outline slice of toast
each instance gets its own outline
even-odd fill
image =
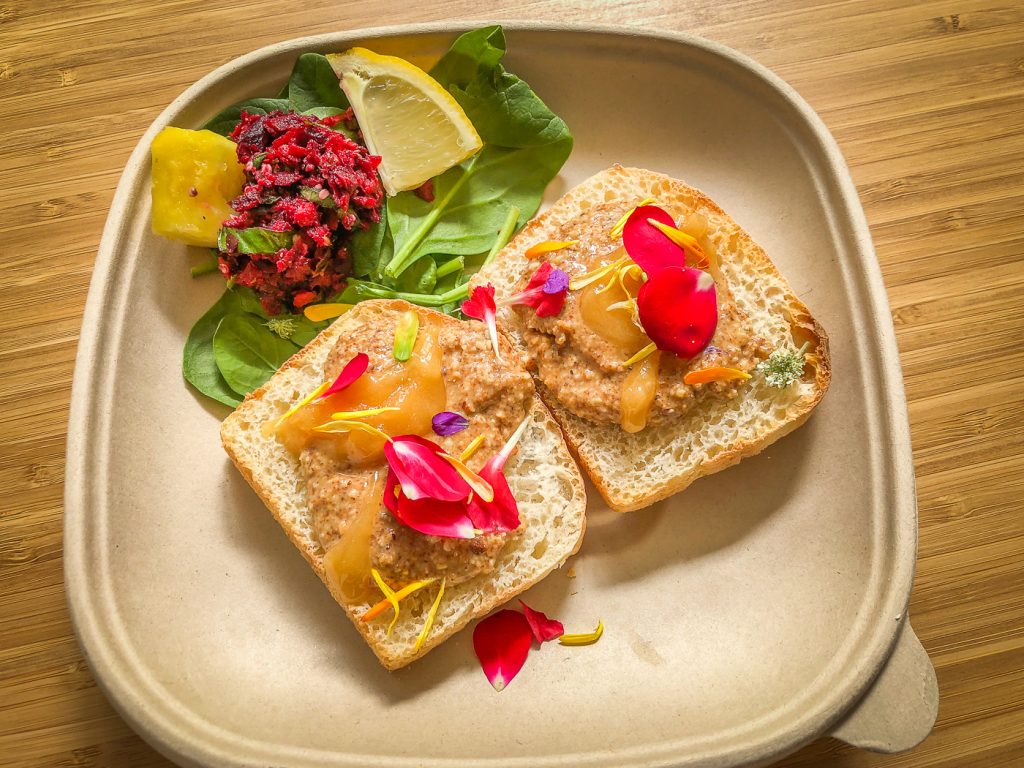
[[[707,240],[717,250],[722,272],[737,306],[747,314],[755,332],[774,348],[789,348],[811,342],[802,380],[784,389],[769,387],[756,375],[735,399],[705,398],[676,422],[628,434],[617,425],[597,423],[572,414],[538,380],[538,391],[562,427],[567,440],[608,505],[619,512],[642,508],[678,492],[698,478],[726,468],[758,452],[802,424],[827,390],[831,375],[827,335],[765,253],[735,221],[701,191],[657,172],[615,166],[595,175],[566,194],[547,211],[530,222],[472,281],[474,285],[492,282],[499,299],[513,293],[526,275],[532,274],[540,262],[526,259],[525,250],[538,242],[561,239],[555,235],[562,226],[599,204],[620,203],[624,214],[648,196],[679,221],[692,210],[703,214],[708,222]],[[517,313],[507,306],[499,312],[499,321],[519,339],[522,326]]]
[[[262,435],[261,425],[280,416],[324,381],[324,362],[339,337],[360,335],[360,328],[384,314],[393,316],[413,307],[405,302],[376,300],[361,303],[331,325],[291,359],[263,386],[250,394],[221,425],[221,438],[228,455],[344,610],[384,666],[394,670],[415,660],[469,623],[538,582],[578,550],[584,533],[586,500],[584,482],[558,427],[541,400],[534,394],[530,425],[504,470],[524,523],[499,553],[494,573],[481,575],[446,589],[431,631],[419,650],[414,648],[436,590],[425,588],[401,601],[400,617],[390,637],[386,636],[390,609],[383,620],[364,622],[358,618],[370,605],[345,605],[329,582],[324,565],[324,552],[315,533],[307,506],[305,485],[298,462],[275,438]],[[445,323],[462,322],[421,307]]]

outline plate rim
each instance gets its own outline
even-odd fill
[[[89,518],[84,512],[101,489],[88,487],[88,469],[97,446],[107,445],[110,437],[86,430],[99,404],[92,395],[103,388],[106,334],[97,332],[108,318],[106,298],[117,288],[117,245],[130,220],[131,192],[153,137],[210,86],[271,56],[360,40],[459,33],[495,22],[510,32],[588,33],[619,38],[646,38],[696,49],[723,59],[772,89],[808,128],[835,190],[829,208],[840,205],[841,221],[858,256],[864,288],[863,318],[872,322],[875,364],[881,380],[877,400],[891,440],[890,452],[900,459],[890,470],[891,571],[883,607],[898,619],[880,624],[871,635],[871,650],[857,657],[859,670],[844,689],[836,692],[817,710],[808,712],[770,738],[702,755],[684,755],[669,741],[656,744],[657,755],[642,748],[616,754],[616,765],[695,765],[722,766],[774,760],[827,732],[861,699],[885,663],[904,623],[915,569],[918,527],[909,423],[897,345],[885,288],[862,207],[844,158],[822,119],[790,85],[755,60],[720,43],[682,32],[590,24],[462,19],[343,30],[279,41],[236,57],[200,78],[163,109],[141,136],[122,172],[106,219],[90,283],[74,371],[68,428],[64,504],[64,586],[74,633],[97,682],[114,707],[133,729],[171,759],[190,765],[242,766],[277,757],[227,751],[218,744],[195,738],[197,732],[171,717],[189,714],[184,706],[159,711],[139,687],[147,683],[136,674],[131,682],[114,657],[113,641],[93,609],[92,596],[78,576],[88,571]],[[500,764],[540,766],[573,765],[588,754],[582,753],[504,760]],[[315,760],[317,755],[330,755],[334,765],[364,765],[366,756],[300,748],[288,751]],[[393,765],[469,765],[469,759],[410,758],[384,755]],[[142,665],[129,648],[119,648],[123,663]],[[246,737],[200,718],[203,723],[239,739]],[[499,764],[492,760],[476,760],[472,764]]]

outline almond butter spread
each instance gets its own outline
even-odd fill
[[[683,360],[668,352],[657,353],[639,364],[627,367],[624,363],[651,341],[627,309],[613,306],[636,294],[635,272],[618,284],[615,273],[578,290],[570,290],[560,315],[540,318],[529,307],[516,306],[530,359],[545,387],[570,411],[583,418],[602,423],[618,423],[628,430],[671,422],[704,397],[734,397],[738,390],[735,382],[717,382],[694,386],[682,382],[687,371],[714,366],[730,367],[749,372],[771,351],[765,341],[755,335],[747,315],[736,306],[727,285],[720,276],[716,281],[719,310],[718,326],[711,344],[693,360]],[[626,255],[619,237],[611,237],[610,230],[628,209],[619,204],[602,204],[586,210],[554,233],[552,239],[579,243],[544,256],[553,265],[575,278]],[[706,251],[714,246],[705,239],[699,240]],[[515,290],[524,290],[528,277]]]
[[[336,580],[347,599],[357,602],[380,596],[367,577],[372,565],[393,585],[424,578],[444,576],[451,586],[493,569],[495,558],[513,533],[485,534],[466,540],[425,535],[398,523],[380,503],[387,469],[382,455],[383,439],[364,432],[325,434],[310,431],[311,427],[328,420],[331,411],[393,406],[399,410],[362,419],[389,435],[418,434],[429,438],[456,457],[479,435],[484,440],[467,463],[476,471],[499,450],[529,411],[533,389],[523,358],[502,338],[502,361],[496,359],[483,324],[443,322],[424,311],[411,358],[405,363],[393,359],[395,314],[378,314],[353,337],[340,339],[325,361],[324,379],[331,382],[354,356],[362,351],[371,359],[366,373],[349,387],[333,397],[326,412],[317,413],[317,405],[299,410],[278,433],[279,440],[299,456],[313,527],[323,549],[328,573]],[[470,421],[467,429],[446,438],[433,434],[430,419],[441,410],[461,413]]]

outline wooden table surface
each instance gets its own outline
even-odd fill
[[[937,728],[919,748],[899,756],[872,755],[823,739],[780,763],[785,766],[989,768],[1024,764],[1024,74],[1024,5],[1003,0],[897,3],[881,0],[810,3],[733,0],[472,3],[461,0],[402,2],[159,0],[0,0],[0,269],[0,415],[0,764],[19,766],[168,766],[109,707],[84,662],[70,625],[62,584],[62,500],[66,423],[77,336],[100,232],[122,167],[145,128],[188,84],[230,59],[267,43],[309,34],[391,23],[460,18],[579,20],[692,32],[726,44],[761,61],[791,83],[824,118],[848,161],[869,221],[891,302],[906,383],[920,508],[920,550],[911,610],[913,626],[936,665],[941,698]]]

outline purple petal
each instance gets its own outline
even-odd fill
[[[452,412],[441,412],[432,417],[432,426],[435,433],[440,436],[451,436],[466,429],[469,425],[468,419],[460,414]]]
[[[567,290],[569,285],[570,279],[567,273],[557,268],[553,268],[543,287],[544,294],[555,294],[563,292]]]

